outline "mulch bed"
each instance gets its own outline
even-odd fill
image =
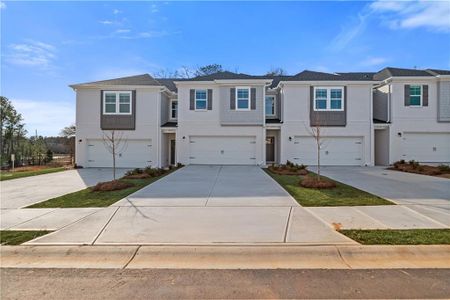
[[[128,175],[123,178],[127,179],[143,179],[152,177],[150,175],[146,173],[141,173],[143,174],[138,174]]]
[[[318,180],[316,176],[305,176],[304,178],[300,180],[299,185],[306,188],[327,189],[331,189],[336,187],[337,186],[335,182],[325,178],[321,177],[320,181]]]
[[[442,177],[447,178],[449,178],[448,177],[444,175],[450,174],[450,171],[442,171],[439,167],[426,165],[415,165],[406,163],[402,164],[398,163],[395,163],[393,167],[390,167],[387,169],[392,170],[413,173],[425,175]]]
[[[104,191],[112,191],[125,189],[131,187],[135,185],[131,183],[118,180],[112,180],[114,181],[102,182],[101,182],[94,186],[92,189],[93,192]]]
[[[269,167],[268,170],[275,174],[282,175],[300,175],[304,176],[308,174],[309,172],[305,169],[295,169],[279,167]]]

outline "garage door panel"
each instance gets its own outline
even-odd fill
[[[195,164],[242,164],[249,165],[256,164],[255,156],[256,138],[254,137],[217,136],[190,136],[190,163]]]
[[[450,162],[450,133],[404,133],[402,140],[402,157],[406,160],[414,160],[424,162]]]
[[[320,157],[322,165],[361,165],[363,161],[362,159],[363,153],[363,145],[361,137],[322,137],[321,142]],[[317,165],[317,145],[315,140],[313,137],[303,136],[299,136],[294,139],[295,156],[293,161],[297,163],[301,163],[309,165]]]
[[[116,157],[116,167],[123,168],[142,168],[151,165],[152,141],[150,140],[128,140],[124,145],[119,146],[118,154]],[[102,140],[87,140],[88,147],[87,151],[88,163],[88,167],[112,167],[112,155],[104,144]]]

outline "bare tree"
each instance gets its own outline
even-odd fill
[[[112,154],[113,164],[113,180],[116,180],[116,157],[126,150],[127,144],[126,140],[123,135],[123,132],[117,132],[114,130],[110,130],[112,131],[103,131],[103,143],[106,149]]]
[[[67,126],[65,127],[61,130],[60,135],[66,138],[66,144],[69,149],[70,157],[70,161],[72,165],[74,164],[75,144],[76,127],[75,124],[71,124],[73,125]]]
[[[317,153],[317,170],[318,168],[317,177],[317,181],[319,181],[320,183],[321,177],[320,171],[321,169],[321,162],[320,151],[323,147],[324,143],[324,140],[322,136],[323,132],[323,125],[320,118],[319,114],[316,113],[313,118],[313,122],[311,122],[310,127],[306,127],[309,133],[314,139],[316,145]]]
[[[271,67],[269,71],[265,74],[268,76],[279,76],[286,75],[287,73],[283,68],[279,67]]]

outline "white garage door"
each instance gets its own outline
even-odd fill
[[[404,133],[402,141],[402,157],[406,160],[414,160],[424,162],[450,162],[450,133]]]
[[[321,161],[321,165],[361,165],[363,162],[363,145],[361,137],[324,137],[321,139],[322,143],[320,153]],[[295,150],[293,159],[292,161],[296,163],[302,163],[308,165],[317,165],[317,145],[315,140],[313,137],[305,136],[300,136],[294,138],[294,146]]]
[[[248,165],[252,165],[256,164],[255,152],[256,148],[256,137],[215,136],[190,136],[190,164],[225,164]]]
[[[127,140],[124,147],[120,146],[118,150],[121,150],[116,157],[116,167],[123,168],[143,168],[152,164],[151,157],[152,145],[151,140]],[[88,167],[112,167],[112,155],[105,146],[102,140],[87,140],[88,149],[87,151]]]

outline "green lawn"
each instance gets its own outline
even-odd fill
[[[106,191],[92,192],[90,188],[71,193],[29,206],[26,208],[66,208],[89,207],[106,207],[124,198],[149,184],[150,184],[167,175],[172,172],[169,172],[161,176],[142,179],[120,179],[121,181],[133,183],[135,185],[127,189],[112,191]]]
[[[331,189],[319,189],[305,188],[300,186],[299,183],[303,176],[289,175],[282,175],[274,174],[268,170],[265,171],[291,194],[297,201],[300,205],[312,207],[319,206],[352,206],[375,205],[393,205],[393,203],[377,196],[371,194],[341,183],[335,181],[338,187]],[[310,174],[307,176],[315,176],[314,174]]]
[[[23,243],[43,235],[50,233],[52,231],[11,231],[8,230],[4,231],[0,231],[0,239],[1,245],[19,245]]]
[[[51,173],[58,172],[66,170],[64,167],[58,167],[56,168],[48,168],[32,171],[25,171],[7,172],[3,172],[5,171],[0,172],[0,181],[2,181],[20,178],[25,177],[33,176]]]
[[[412,229],[410,230],[340,230],[339,232],[356,241],[362,244],[371,245],[379,245],[383,244],[392,245],[420,245],[443,244],[450,244],[450,229]]]

